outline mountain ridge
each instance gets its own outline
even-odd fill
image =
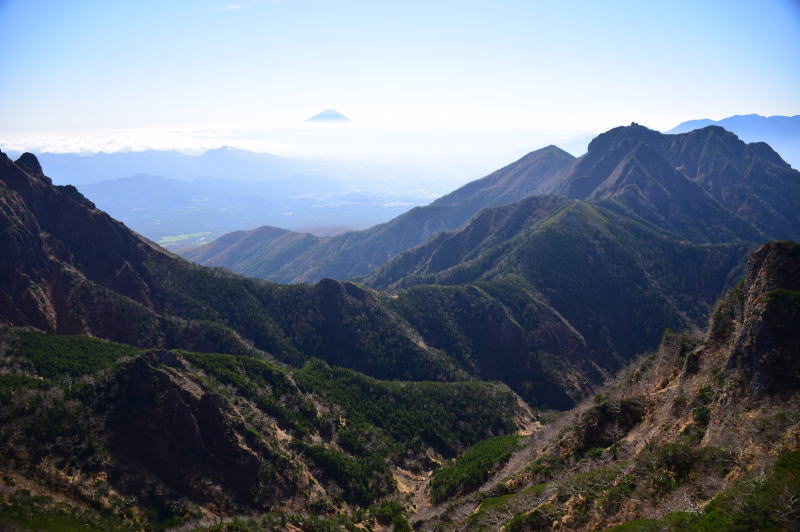
[[[246,274],[284,282],[307,282],[323,277],[343,278],[364,275],[398,254],[422,243],[439,231],[454,231],[483,208],[513,202],[532,194],[556,194],[583,200],[598,199],[612,200],[619,209],[644,220],[675,236],[698,242],[750,241],[761,242],[771,238],[795,238],[800,224],[800,188],[796,172],[764,143],[745,144],[733,134],[715,125],[678,135],[666,135],[635,124],[611,129],[593,139],[585,156],[574,158],[553,146],[536,151],[484,178],[472,182],[424,207],[414,209],[390,222],[363,232],[348,233],[303,249],[296,257],[282,255],[284,262],[276,271],[266,260],[259,268],[258,255],[270,256],[290,239],[283,234],[280,241],[263,240],[260,252],[251,239],[247,267],[238,263],[235,256],[226,256],[226,246],[215,242],[185,252],[183,256],[201,263],[228,267]],[[498,193],[495,187],[512,186],[513,193]],[[457,216],[441,209],[455,209]],[[368,244],[374,252],[363,251]]]
[[[597,350],[595,358],[613,366],[613,353],[625,360],[657,342],[664,326],[680,329],[702,326],[711,305],[740,270],[743,258],[754,246],[748,243],[695,244],[674,239],[601,203],[534,196],[515,204],[484,210],[464,228],[452,233],[445,233],[399,256],[363,279],[369,286],[396,291],[403,299],[403,290],[420,285],[461,285],[479,282],[494,283],[509,275],[519,275],[529,287],[562,316]],[[530,214],[549,198],[555,203],[538,218]],[[633,309],[648,307],[651,312],[645,317]],[[634,344],[628,327],[639,331]],[[685,294],[692,294],[696,299],[683,299]],[[706,270],[695,269],[697,265],[705,265]]]
[[[248,265],[241,273],[280,282],[308,282],[324,277],[347,278],[365,274],[399,252],[421,243],[439,231],[454,229],[464,223],[481,208],[496,201],[504,201],[510,197],[518,198],[528,194],[528,181],[567,164],[574,158],[560,149],[545,148],[531,153],[512,164],[480,180],[482,185],[491,184],[475,197],[470,188],[463,188],[425,207],[416,207],[388,222],[363,231],[347,233],[318,241],[284,263],[278,270],[270,270],[272,262],[263,267],[248,259]],[[194,261],[214,266],[230,266],[224,247],[213,243],[180,252],[183,256]],[[287,241],[292,247],[300,237],[281,234],[281,241],[265,240],[260,246],[265,257],[284,252]],[[491,188],[497,182],[515,185],[510,190]],[[256,256],[256,248],[251,248],[250,256]],[[249,235],[241,234],[249,240]]]
[[[88,334],[141,347],[175,348],[259,357],[297,366],[314,357],[376,377],[449,381],[481,377],[481,368],[496,357],[485,344],[465,357],[459,343],[437,342],[412,325],[391,298],[363,286],[327,279],[312,285],[282,286],[188,263],[133,232],[98,209],[72,186],[54,186],[46,176],[32,176],[2,155],[0,163],[1,246],[11,252],[0,260],[0,297],[4,298],[0,319],[16,326],[33,326],[52,334]],[[499,379],[513,376],[516,363],[527,367],[524,380],[515,379],[515,385],[528,401],[549,401],[555,406],[568,407],[600,378],[601,373],[582,362],[591,352],[583,343],[565,339],[574,335],[562,325],[556,325],[575,355],[545,366],[541,360],[525,358],[524,353],[538,345],[536,337],[522,343],[517,342],[503,371],[493,373]],[[474,303],[482,305],[500,321],[507,321],[507,308],[480,294]],[[569,369],[579,379],[564,379],[559,368]],[[468,330],[467,323],[458,322],[458,327]],[[520,333],[516,324],[512,336]],[[523,386],[536,381],[537,387]]]

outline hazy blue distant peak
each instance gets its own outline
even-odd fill
[[[666,133],[680,133],[689,131],[711,125],[718,125],[734,131],[738,128],[755,129],[761,129],[768,128],[775,133],[800,135],[800,115],[790,116],[783,116],[779,115],[769,116],[764,116],[756,114],[748,114],[744,115],[735,115],[718,120],[706,119],[708,118],[685,121]]]
[[[231,153],[239,151],[245,151],[229,146],[222,146],[220,147],[206,150],[203,154],[212,153]]]
[[[788,163],[795,168],[800,168],[800,115],[790,116],[764,116],[756,114],[735,115],[717,121],[708,119],[691,120],[682,123],[667,132],[672,134],[683,133],[712,125],[722,127],[734,133],[742,140],[749,143],[756,142],[766,142]]]
[[[351,120],[347,117],[340,113],[334,109],[328,108],[317,114],[308,119],[307,118],[307,122],[350,122]]]

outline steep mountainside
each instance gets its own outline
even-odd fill
[[[574,161],[575,157],[555,146],[551,146],[532,152],[515,162],[483,178],[473,181],[451,193],[434,201],[431,205],[459,205],[468,212],[476,212],[483,208],[511,203],[528,196],[543,193],[549,189],[563,171]]]
[[[800,316],[800,243],[771,242],[752,254],[745,278],[718,303],[705,338],[666,331],[658,351],[636,362],[592,399],[544,425],[534,423],[527,408],[504,385],[475,382],[450,383],[381,381],[315,360],[293,370],[251,357],[161,349],[145,350],[83,336],[55,336],[24,328],[0,327],[0,524],[4,529],[127,530],[351,530],[376,529],[419,530],[595,530],[618,525],[614,530],[794,530],[800,523],[800,364],[797,322]],[[472,287],[458,292],[444,286],[441,301],[470,313]]]
[[[472,299],[485,307],[485,316],[461,314],[440,305],[428,308],[406,297],[401,302],[356,284],[325,280],[313,285],[280,286],[189,263],[162,250],[95,208],[72,187],[54,187],[38,168],[34,156],[27,154],[16,164],[3,156],[0,160],[0,204],[2,208],[0,246],[9,252],[0,257],[0,320],[18,326],[33,326],[50,333],[92,335],[145,348],[176,348],[266,357],[297,366],[314,357],[380,378],[449,381],[474,377],[504,380],[527,400],[535,404],[566,408],[601,379],[609,361],[592,362],[592,348],[548,306],[534,301],[519,305],[516,318],[510,318],[509,304],[496,304],[488,292],[478,292]],[[444,337],[420,316],[433,314],[453,325],[448,331],[462,330],[474,335],[473,320],[484,319],[507,324],[506,328],[484,331],[490,335],[468,341],[450,335]],[[519,320],[537,330],[533,322],[542,323],[537,334],[524,333]],[[509,346],[497,352],[496,345]]]
[[[233,263],[237,264],[237,271],[243,275],[259,277],[258,272],[265,271],[279,271],[296,258],[318,245],[325,239],[312,234],[296,232],[271,226],[264,226],[250,231],[236,231],[226,234],[207,244],[199,247],[180,250],[181,255],[200,264],[217,265]]]
[[[380,304],[372,294],[354,286],[331,281],[312,286],[281,287],[190,264],[163,251],[97,209],[71,186],[54,187],[35,166],[35,156],[25,155],[18,166],[4,156],[0,156],[0,204],[2,208],[0,246],[5,251],[0,260],[1,304],[0,319],[16,325],[31,325],[47,332],[63,334],[87,333],[140,346],[172,346],[209,351],[220,350],[236,353],[251,353],[261,349],[286,362],[300,362],[309,356],[327,357],[337,352],[363,369],[373,367],[375,375],[387,374],[449,379],[460,374],[440,353],[424,347],[410,327]],[[379,335],[374,338],[356,333],[363,324],[353,317],[363,313],[370,322],[369,334]]]
[[[800,239],[800,173],[791,169],[765,145],[745,145],[733,135],[715,126],[672,137],[635,125],[609,131],[593,140],[589,151],[549,186],[574,200],[553,196],[534,196],[510,205],[485,209],[456,231],[440,234],[396,257],[361,279],[375,288],[397,290],[400,302],[405,296],[402,289],[416,286],[416,293],[434,289],[420,285],[461,285],[479,282],[485,287],[511,276],[522,280],[528,294],[560,316],[594,351],[594,358],[604,369],[656,345],[665,326],[681,330],[703,325],[711,305],[740,272],[739,266],[756,244],[771,235]],[[503,295],[494,297],[502,306]]]
[[[457,228],[484,207],[512,202],[538,192],[546,187],[550,179],[575,159],[554,145],[528,154],[518,161],[483,178],[469,184],[425,207],[417,207],[391,221],[363,231],[351,232],[328,238],[317,238],[270,228],[262,228],[247,232],[237,232],[200,247],[180,252],[184,257],[204,265],[223,266],[242,274],[279,282],[310,282],[326,277],[345,279],[365,274],[384,263],[397,254],[423,242],[436,233]]]
[[[632,123],[632,126],[615,128],[599,136],[591,142],[587,154],[576,160],[571,171],[550,191],[579,199],[613,199],[630,211],[665,229],[696,241],[718,242],[738,238],[748,240],[765,236],[772,238],[796,238],[800,222],[800,173],[790,167],[765,143],[745,144],[733,134],[715,125],[678,135],[665,135]]]
[[[711,307],[718,296],[741,272],[739,265],[752,247],[749,243],[717,244],[696,244],[676,239],[602,204],[546,197],[532,197],[511,205],[484,210],[460,231],[443,234],[399,256],[366,278],[366,282],[378,288],[398,290],[398,302],[407,298],[407,288],[414,286],[416,291],[439,290],[428,285],[461,285],[475,283],[490,287],[514,277],[532,300],[551,309],[595,351],[593,359],[607,368],[656,345],[665,326],[680,329],[702,326]],[[506,290],[494,297],[501,304],[505,304]],[[521,293],[510,293],[511,298],[519,298]]]
[[[442,498],[434,496],[454,480],[435,472],[429,488],[436,505],[419,505],[411,523],[422,530],[597,530],[614,526],[617,531],[698,530],[796,530],[800,525],[800,356],[800,330],[796,327],[800,312],[800,243],[770,242],[751,255],[745,278],[719,302],[705,337],[666,332],[659,350],[637,362],[596,396],[535,435],[482,482]],[[449,468],[466,468],[466,454]]]

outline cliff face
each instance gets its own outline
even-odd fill
[[[740,288],[742,298],[731,302],[731,312],[737,319],[735,326],[729,329],[727,337],[722,337],[731,345],[730,354],[726,365],[729,370],[742,372],[756,398],[772,395],[783,395],[795,393],[800,379],[800,287],[800,244],[789,242],[773,242],[761,247],[751,256],[748,266],[748,272]]]
[[[288,478],[288,470],[271,478],[261,478],[262,467],[278,466],[279,462],[264,442],[248,436],[244,419],[219,395],[204,388],[184,372],[186,363],[169,351],[151,352],[117,374],[114,384],[119,394],[109,398],[114,406],[108,422],[110,445],[120,467],[116,480],[122,490],[135,488],[136,483],[145,480],[144,471],[164,480],[176,493],[204,503],[213,503],[222,507],[238,505],[251,507],[280,500],[305,487],[299,478]],[[265,484],[269,484],[269,493],[264,493]]]
[[[69,319],[59,319],[63,308],[89,291],[82,284],[88,281],[113,288],[132,300],[150,306],[148,275],[142,265],[147,254],[155,252],[152,245],[99,210],[71,186],[53,186],[50,179],[41,173],[41,168],[33,155],[24,153],[17,165],[0,153],[0,225],[3,229],[0,244],[5,252],[0,263],[0,271],[6,303],[1,311],[2,319],[21,324],[27,323],[52,332],[80,332],[81,324]]]

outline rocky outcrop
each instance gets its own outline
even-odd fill
[[[122,488],[135,492],[149,475],[155,474],[159,480],[174,490],[202,504],[213,504],[222,509],[237,507],[267,507],[286,497],[297,491],[297,477],[291,477],[291,468],[279,468],[280,461],[287,462],[260,440],[248,437],[242,421],[221,396],[206,391],[183,372],[184,362],[171,351],[156,350],[136,359],[116,377],[116,391],[108,428],[114,457],[121,466],[117,482]],[[265,467],[278,473],[272,476],[261,473]]]
[[[44,174],[41,165],[33,153],[25,152],[15,161],[15,164],[30,174],[39,177],[49,180]]]
[[[771,242],[761,247],[751,256],[748,266],[748,271],[741,288],[740,309],[736,313],[741,320],[732,332],[730,357],[727,364],[728,368],[743,370],[750,380],[753,394],[758,398],[768,394],[784,394],[796,392],[800,376],[800,244],[792,242]]]
[[[633,399],[626,399],[615,401],[603,401],[587,410],[577,422],[570,447],[575,454],[580,455],[597,448],[606,448],[616,443],[642,421],[647,408],[646,400],[642,397]]]

